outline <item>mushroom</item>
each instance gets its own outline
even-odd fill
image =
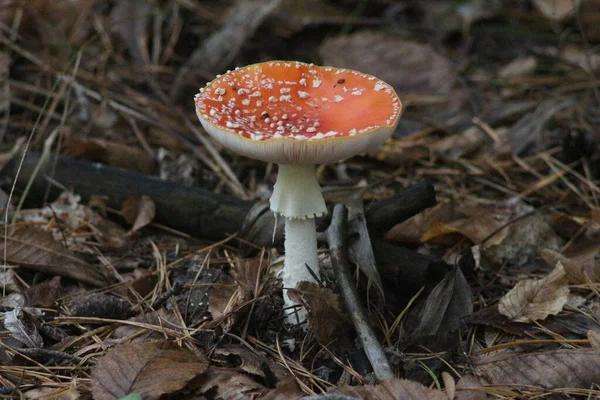
[[[352,70],[318,66],[299,62],[271,61],[234,69],[206,84],[195,97],[197,115],[205,130],[225,147],[241,155],[279,165],[278,176],[270,202],[272,212],[285,218],[285,258],[282,276],[284,288],[295,288],[299,281],[315,281],[313,275],[319,276],[315,217],[326,215],[327,209],[315,172],[315,165],[333,162],[376,149],[393,133],[401,114],[401,102],[391,86],[372,76]],[[290,307],[294,305],[284,290],[285,305]],[[304,309],[299,315],[305,316]]]

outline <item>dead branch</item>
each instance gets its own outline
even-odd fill
[[[350,264],[347,252],[347,226],[348,212],[344,204],[337,204],[334,209],[331,224],[327,230],[326,235],[330,250],[332,265],[336,276],[337,282],[351,317],[359,339],[372,366],[374,373],[378,380],[382,381],[393,378],[394,374],[388,362],[384,352],[374,332],[368,323],[368,319],[359,299],[350,271]]]
[[[86,199],[93,195],[108,195],[108,206],[119,209],[122,202],[130,196],[148,195],[156,202],[156,222],[198,237],[219,240],[230,234],[240,231],[243,237],[258,246],[278,244],[283,236],[283,220],[278,221],[277,232],[273,243],[273,230],[275,219],[267,203],[240,200],[236,197],[219,194],[203,188],[186,186],[136,172],[111,167],[97,163],[60,157],[51,159],[32,183],[31,190],[31,199],[43,198],[48,187],[52,185],[51,196],[55,196],[66,187]],[[365,219],[371,235],[380,236],[396,224],[436,204],[435,192],[430,182],[426,180],[422,180],[391,198],[370,204],[365,211]],[[29,152],[24,161],[17,183],[17,188],[23,189],[32,177],[40,158],[40,153]],[[0,184],[11,184],[17,173],[19,158],[14,158],[2,171],[6,180]],[[328,221],[327,216],[319,221],[319,226],[325,227]],[[63,186],[56,187],[56,182]]]

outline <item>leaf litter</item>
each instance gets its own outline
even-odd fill
[[[600,315],[598,257],[600,239],[598,123],[599,115],[597,0],[566,1],[478,2],[309,1],[168,1],[103,2],[4,0],[0,14],[0,130],[3,204],[9,208],[0,251],[5,264],[2,275],[0,394],[26,398],[244,398],[289,399],[326,394],[343,398],[589,398],[600,395],[596,366]],[[358,69],[389,81],[402,96],[405,113],[394,136],[379,151],[318,169],[326,197],[333,202],[360,197],[365,215],[380,201],[391,198],[422,178],[432,181],[439,204],[405,220],[387,221],[385,230],[364,223],[348,232],[349,243],[373,248],[372,253],[354,249],[351,268],[366,316],[397,378],[377,383],[340,297],[342,288],[328,272],[327,247],[321,246],[324,274],[321,285],[300,285],[293,294],[309,309],[309,331],[283,324],[281,290],[277,274],[282,254],[271,216],[261,210],[268,232],[257,244],[234,229],[243,223],[252,233],[255,216],[246,213],[254,199],[269,196],[276,174],[272,168],[228,153],[205,138],[187,101],[203,84],[225,70],[269,59],[292,59]],[[123,204],[124,198],[84,175],[77,185],[54,174],[63,164],[53,159],[28,171],[11,191],[23,144],[30,137],[28,156],[36,154],[49,134],[58,137],[52,155],[75,158],[70,176],[84,174],[76,165],[104,166],[102,180],[119,179],[121,168],[204,189],[249,207],[211,213],[209,218],[229,228],[215,241],[174,230],[158,210],[171,193],[136,193]],[[183,218],[196,219],[199,203],[178,202]],[[381,296],[368,285],[381,275]],[[318,222],[322,232],[329,222],[327,217]],[[233,213],[247,219],[232,223]]]

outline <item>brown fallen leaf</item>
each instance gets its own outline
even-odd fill
[[[80,392],[73,386],[66,388],[60,388],[42,387],[33,389],[28,391],[24,393],[24,398],[27,399],[59,400],[77,400],[82,398]]]
[[[55,241],[51,233],[40,229],[31,224],[22,223],[9,226],[7,240],[0,240],[0,258],[4,251],[4,243],[6,243],[6,262],[51,275],[58,275],[77,280],[96,286],[105,286],[108,279],[96,268],[73,254],[60,243]]]
[[[496,200],[468,197],[458,197],[444,206],[439,205],[432,209],[425,220],[426,224],[420,230],[426,229],[421,238],[422,241],[427,241],[447,239],[457,235],[465,236],[475,244],[480,246],[482,253],[491,263],[498,264],[505,262],[513,264],[521,264],[536,257],[543,248],[558,249],[560,243],[557,235],[540,215],[528,215],[533,209],[522,201],[514,199],[500,202]],[[403,228],[411,229],[410,219],[399,226],[393,228],[388,235],[401,234]]]
[[[226,356],[233,356],[239,358],[239,368],[245,372],[250,374],[257,375],[263,378],[267,378],[265,370],[269,370],[277,379],[279,381],[283,380],[290,376],[289,371],[262,354],[258,352],[252,351],[245,347],[234,345],[225,345],[225,346],[215,349],[215,354]]]
[[[148,313],[142,314],[129,319],[129,321],[136,322],[140,322],[145,324],[154,325],[158,327],[164,326],[172,330],[180,331],[180,324],[174,312],[170,312],[163,308],[162,308],[157,311],[153,311]],[[158,340],[164,338],[164,333],[153,330],[149,330],[135,325],[120,325],[114,332],[113,337],[116,339],[122,339],[137,335],[129,340],[132,343],[153,340]]]
[[[512,386],[531,386],[542,387],[546,389],[563,388],[579,388],[588,389],[600,381],[600,349],[561,349],[531,354],[505,354],[485,357],[474,364],[474,371],[481,377],[487,380],[490,384]]]
[[[587,337],[589,342],[590,342],[591,347],[596,350],[600,350],[600,333],[597,332],[593,330],[589,330],[587,333]]]
[[[456,385],[457,394],[456,395],[455,400],[487,400],[488,398],[487,394],[479,390],[483,386],[477,377],[470,375],[463,375],[459,380]]]
[[[265,387],[260,384],[245,374],[230,369],[220,368],[210,368],[207,372],[194,381],[194,386],[200,394],[211,393],[211,398],[226,400],[244,400],[259,397],[260,394],[265,391]]]
[[[240,315],[232,312],[240,304],[239,297],[240,290],[238,286],[231,275],[225,275],[219,282],[211,286],[208,296],[209,300],[208,310],[214,319],[210,323],[211,326],[220,326],[226,332],[230,330],[239,319]]]
[[[446,91],[453,85],[456,77],[451,64],[447,59],[441,56],[430,46],[426,44],[403,39],[398,36],[381,32],[360,31],[349,35],[339,36],[328,39],[321,45],[319,52],[323,59],[325,64],[358,70],[376,76],[392,85],[398,92],[403,93],[435,94]]]
[[[39,283],[28,288],[23,294],[25,298],[25,306],[36,306],[49,307],[53,305],[55,301],[59,298],[62,292],[61,279],[59,275],[50,280]]]
[[[600,282],[600,261],[597,261],[595,252],[583,257],[571,258],[565,256],[555,251],[549,249],[545,249],[541,252],[541,256],[548,265],[553,266],[560,262],[563,266],[570,284],[585,284],[591,281],[592,283]]]
[[[335,392],[354,396],[358,399],[365,400],[396,400],[400,399],[405,400],[448,400],[448,397],[443,392],[430,389],[417,382],[404,379],[395,378],[390,380],[382,382],[375,386],[369,385],[361,387],[350,387],[348,386],[340,388]]]
[[[290,377],[277,383],[276,388],[271,390],[263,397],[261,397],[261,400],[296,400],[305,397],[306,395],[299,387],[295,377]]]
[[[304,306],[308,312],[308,321],[310,330],[315,336],[318,342],[324,346],[329,346],[334,342],[339,345],[343,346],[348,345],[353,335],[354,330],[349,317],[342,302],[341,297],[328,288],[322,287],[312,282],[302,281],[297,284],[295,289],[288,289],[288,296],[293,301]]]
[[[562,265],[559,262],[555,269],[547,276],[541,279],[528,279],[517,283],[499,302],[498,309],[500,313],[515,322],[527,322],[539,320],[543,320],[550,315],[554,315],[559,313],[567,302],[569,293],[568,280]]]
[[[145,399],[159,399],[162,395],[171,393],[183,389],[189,381],[206,371],[208,365],[207,361],[199,357],[190,351],[166,341],[153,341],[118,345],[108,351],[106,355],[99,358],[97,364],[92,370],[92,392],[95,400],[114,400],[132,394],[137,394]]]
[[[121,210],[125,221],[132,226],[130,232],[135,232],[151,223],[155,216],[156,212],[156,205],[150,196],[143,195],[138,197],[130,197],[123,202]]]

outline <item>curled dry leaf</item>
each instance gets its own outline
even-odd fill
[[[92,392],[95,400],[112,400],[119,399],[130,394],[137,394],[144,399],[158,399],[163,395],[183,389],[190,380],[203,373],[208,367],[207,361],[200,358],[189,350],[176,346],[169,342],[163,341],[154,341],[138,343],[118,345],[108,351],[106,355],[100,358],[92,371]]]
[[[591,281],[592,283],[600,282],[600,261],[595,260],[595,252],[583,257],[569,258],[555,251],[549,249],[545,249],[541,252],[541,256],[548,265],[553,266],[560,262],[563,266],[570,284],[585,284]]]
[[[445,206],[441,204],[431,209],[425,221],[425,231],[421,237],[422,241],[449,239],[453,233],[465,236],[475,244],[480,245],[483,254],[491,263],[500,264],[504,262],[514,264],[521,264],[536,257],[540,250],[544,248],[559,248],[559,240],[557,235],[541,216],[535,215],[526,215],[534,209],[519,200],[501,201],[467,197],[462,197],[449,202]],[[400,233],[403,227],[411,228],[410,219],[399,226],[393,228],[388,235],[393,237],[396,233]]]
[[[515,322],[527,322],[539,320],[543,320],[550,315],[554,315],[559,313],[567,302],[569,293],[568,280],[562,265],[559,262],[555,269],[547,276],[541,279],[528,279],[517,283],[514,288],[505,295],[499,302],[498,309],[500,313]]]
[[[147,225],[151,223],[155,216],[156,212],[156,204],[149,196],[144,195],[137,197],[138,196],[130,197],[123,202],[121,211],[124,218],[128,224],[132,225],[131,232],[135,232]]]
[[[447,346],[449,337],[460,328],[463,323],[464,318],[472,314],[473,310],[471,288],[459,267],[455,266],[431,291],[424,299],[419,299],[412,310],[407,315],[400,332],[400,341],[404,347],[416,344],[428,339],[435,343],[443,343]]]
[[[430,389],[417,382],[404,379],[395,378],[390,380],[382,382],[375,386],[369,385],[361,387],[343,387],[338,390],[339,393],[353,395],[358,399],[369,400],[395,400],[399,399],[408,400],[447,400],[448,398],[443,392]]]
[[[73,254],[60,243],[55,241],[52,234],[29,224],[13,224],[8,229],[8,235],[5,240],[0,240],[0,254],[4,253],[4,247],[6,242],[6,262],[20,265],[26,268],[35,270],[50,275],[58,275],[77,280],[97,286],[103,286],[107,283],[104,275],[96,268]]]
[[[565,388],[579,388],[588,389],[600,381],[600,350],[563,349],[530,354],[505,354],[486,357],[475,363],[474,368],[475,372],[491,384],[498,385],[531,386],[542,387],[546,389]]]
[[[327,40],[321,45],[319,51],[326,65],[333,65],[357,70],[374,75],[390,84],[398,91],[402,93],[414,92],[421,94],[435,94],[447,90],[453,85],[455,78],[451,63],[445,58],[436,53],[432,47],[426,44],[402,39],[397,36],[385,33],[362,31],[353,34],[335,37]]]
[[[9,331],[10,331],[13,337],[24,344],[29,348],[42,348],[44,343],[42,338],[37,328],[41,321],[42,312],[36,308],[25,308],[17,307],[12,311],[4,313],[4,327]]]

